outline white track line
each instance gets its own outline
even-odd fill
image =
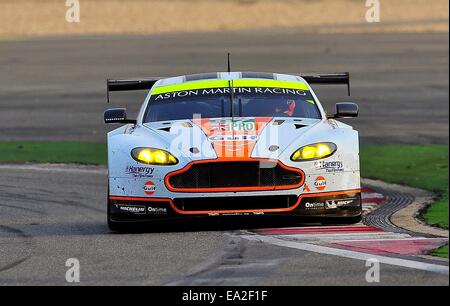
[[[340,226],[315,226],[295,227],[283,227],[282,230],[299,230],[306,229],[304,230],[319,229],[324,231],[327,230],[332,230],[337,229],[342,230],[340,229],[345,229],[362,228],[360,227],[369,228],[374,228],[371,226],[367,226],[361,223],[361,224],[356,225]],[[274,230],[280,230],[280,228],[264,228],[263,231]]]
[[[366,261],[370,259],[376,259],[381,263],[426,271],[444,274],[449,274],[449,266],[425,263],[417,261],[407,260],[393,257],[381,256],[359,252],[344,250],[298,242],[288,241],[268,236],[252,235],[244,235],[239,237],[249,240],[263,242],[274,245],[318,253]]]
[[[448,239],[444,238],[436,238],[416,237],[403,238],[400,235],[399,238],[381,238],[371,239],[371,242],[380,242],[399,241],[425,241],[429,240],[434,241],[441,241],[445,242],[446,240],[448,243]],[[341,243],[350,242],[366,242],[370,239],[358,239],[356,240],[336,240],[336,244],[337,243],[343,242]],[[391,236],[394,237],[396,236]]]
[[[270,236],[286,240],[300,242],[332,242],[337,241],[341,242],[346,241],[367,241],[394,240],[403,240],[404,238],[408,238],[411,236],[406,236],[399,234],[392,233],[372,234],[350,234],[328,235],[274,235]]]

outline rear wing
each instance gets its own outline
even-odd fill
[[[350,73],[348,72],[345,72],[341,73],[319,74],[310,74],[300,75],[302,78],[310,84],[329,85],[347,85],[348,94],[349,96],[351,95],[350,84]]]
[[[110,92],[117,91],[129,91],[146,90],[150,90],[154,86],[158,79],[144,79],[128,80],[124,79],[120,80],[112,79],[107,79],[107,102],[110,103]],[[299,75],[310,84],[341,85],[347,85],[348,93],[350,97],[350,76],[349,72],[345,72],[341,73],[319,74],[309,74]]]
[[[115,91],[129,91],[146,90],[150,90],[155,84],[158,80],[159,79],[153,79],[131,80],[121,80],[107,79],[107,101],[109,104],[110,100],[110,92]]]

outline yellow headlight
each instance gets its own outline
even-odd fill
[[[331,155],[332,151],[330,147],[326,144],[320,144],[317,146],[316,155],[317,157],[321,158],[326,156]]]
[[[146,163],[151,163],[153,158],[152,152],[148,149],[144,149],[140,151],[139,152],[137,156],[138,161],[140,161]]]
[[[136,148],[132,150],[131,154],[134,159],[139,162],[147,164],[164,165],[173,165],[178,163],[178,161],[173,155],[166,151],[158,149],[148,148]]]
[[[167,158],[168,160],[166,153],[162,151],[158,150],[159,151],[155,151],[153,155],[154,157],[154,161],[159,164],[163,164],[167,163]]]
[[[336,145],[332,143],[316,143],[318,144],[313,144],[305,146],[296,151],[291,157],[291,161],[309,161],[328,157],[332,155],[337,149]]]
[[[317,150],[316,147],[312,146],[306,146],[300,151],[301,153],[301,159],[311,159],[316,157]]]

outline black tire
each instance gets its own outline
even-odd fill
[[[362,217],[360,214],[359,216],[349,217],[336,217],[326,218],[320,222],[324,225],[350,225],[359,223],[362,219]]]

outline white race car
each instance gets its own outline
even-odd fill
[[[358,113],[358,105],[349,102],[337,103],[335,115],[327,115],[309,84],[345,84],[349,87],[349,73],[306,75],[299,76],[269,73],[237,72],[219,72],[182,76],[157,80],[107,80],[108,100],[110,91],[149,90],[136,120],[127,119],[125,108],[108,109],[103,116],[106,123],[120,123],[124,125],[108,133],[108,161],[109,177],[108,200],[108,222],[111,230],[124,230],[132,223],[183,217],[251,215],[283,215],[318,218],[322,223],[355,223],[360,220],[362,211],[361,204],[358,132],[351,127],[334,119],[356,117]]]

